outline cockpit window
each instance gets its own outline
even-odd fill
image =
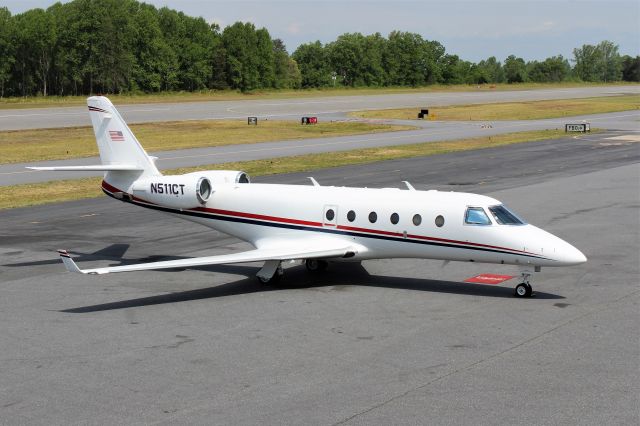
[[[465,224],[476,225],[491,225],[491,221],[483,209],[479,207],[469,207],[466,212],[465,217]]]
[[[526,223],[503,205],[498,205],[496,206],[489,207],[489,211],[491,212],[495,219],[499,224],[506,225],[523,225]]]

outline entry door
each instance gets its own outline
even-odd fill
[[[336,205],[325,205],[323,211],[323,225],[326,227],[336,227],[337,221],[338,209]]]

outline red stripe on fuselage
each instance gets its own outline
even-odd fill
[[[196,211],[205,212],[215,214],[253,219],[270,221],[275,222],[292,224],[318,227],[323,225],[319,222],[308,221],[264,215],[250,213],[230,211],[228,210],[204,208],[205,207],[200,207],[191,210]]]
[[[383,235],[401,237],[405,234],[395,232],[379,230],[376,230],[364,228],[354,227],[343,225],[338,225],[337,227],[338,229],[351,231],[369,233],[375,233]]]
[[[110,192],[124,192],[122,191],[121,191],[117,188],[111,185],[105,181],[103,179],[102,184],[102,188]]]

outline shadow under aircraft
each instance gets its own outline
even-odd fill
[[[373,287],[436,293],[443,293],[498,298],[513,298],[513,289],[505,287],[458,282],[413,278],[372,275],[360,263],[337,263],[331,265],[330,271],[313,275],[309,274],[303,266],[297,266],[286,269],[289,279],[276,285],[266,285],[259,283],[252,275],[260,268],[250,266],[228,265],[217,265],[189,268],[204,271],[247,275],[248,277],[233,282],[205,288],[171,293],[61,310],[66,313],[85,313],[132,308],[233,296],[261,292],[310,289],[324,287],[340,290],[350,286]],[[564,299],[563,296],[542,292],[536,292],[536,299]],[[176,270],[161,270],[160,272],[167,272]]]

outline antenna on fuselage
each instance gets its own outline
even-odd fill
[[[314,187],[315,186],[321,186],[316,180],[316,179],[312,177],[308,177],[308,179],[310,179]]]
[[[415,188],[407,181],[401,181],[407,186],[408,190],[413,191],[415,191]]]

